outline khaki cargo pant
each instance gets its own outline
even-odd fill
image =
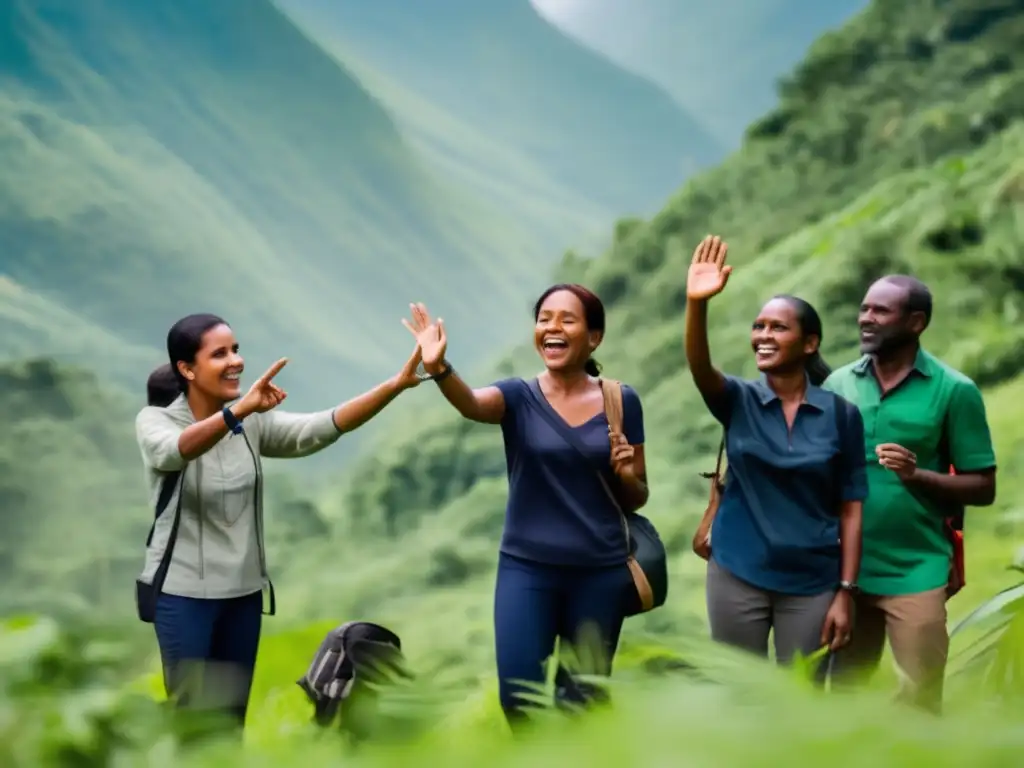
[[[944,674],[948,656],[949,640],[947,628],[946,589],[942,587],[928,592],[896,596],[858,595],[851,642],[833,658],[832,682],[835,689],[855,684],[874,673],[880,663],[887,637],[902,681],[898,698],[938,714],[942,707]]]

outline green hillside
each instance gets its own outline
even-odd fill
[[[1022,334],[1015,320],[1022,306],[1021,207],[1024,202],[1024,102],[1020,101],[1024,79],[1024,10],[1005,3],[947,2],[937,8],[924,0],[897,6],[878,2],[841,31],[823,38],[783,85],[779,107],[750,129],[744,147],[721,166],[689,182],[651,221],[625,220],[616,225],[615,246],[599,259],[565,268],[598,291],[610,308],[609,332],[598,356],[608,373],[637,387],[646,405],[653,516],[677,554],[682,572],[700,570],[684,553],[707,494],[699,472],[708,469],[719,434],[686,374],[681,341],[685,271],[693,247],[707,231],[727,236],[736,270],[726,296],[711,311],[713,357],[727,371],[750,374],[749,321],[767,296],[784,290],[814,302],[826,317],[825,356],[837,364],[856,356],[855,310],[869,281],[887,271],[913,271],[933,286],[939,306],[926,340],[930,349],[975,378],[987,391],[1003,469],[997,512],[979,512],[978,538],[1024,498],[1024,489],[1013,481],[1017,449],[1024,437],[1017,415],[1021,393]],[[353,596],[353,611],[395,596],[394,614],[410,631],[470,604],[482,639],[488,630],[489,580],[507,487],[499,432],[462,421],[428,389],[413,394],[425,404],[421,423],[381,443],[328,502],[344,516],[344,539],[360,542],[355,564],[337,576],[339,591]],[[519,349],[490,376],[530,375],[540,367],[532,349]],[[654,627],[701,619],[694,612],[673,618],[671,609],[649,619]],[[460,336],[451,332],[449,356],[457,367],[462,356]],[[376,557],[362,541],[388,536]],[[452,587],[424,598],[422,583]],[[1008,544],[984,557],[1009,561]],[[308,560],[290,580],[312,577]],[[524,341],[531,323],[524,308],[521,321]],[[676,595],[699,587],[683,579]]]
[[[691,181],[652,220],[622,220],[615,227],[613,248],[593,262],[566,258],[561,272],[596,287],[610,307],[609,333],[599,355],[608,374],[633,384],[644,399],[652,496],[648,510],[671,548],[672,587],[665,607],[627,622],[613,680],[615,707],[577,721],[550,717],[537,738],[509,745],[496,705],[492,658],[493,567],[507,486],[498,430],[461,422],[427,386],[409,395],[419,419],[380,443],[325,502],[333,535],[326,535],[313,507],[275,477],[277,517],[267,535],[281,547],[306,536],[305,547],[273,553],[280,616],[265,625],[244,756],[215,749],[194,763],[155,738],[159,714],[147,695],[160,687],[157,664],[125,691],[131,641],[153,642],[137,621],[106,632],[17,619],[0,624],[0,763],[15,765],[320,765],[404,766],[439,761],[454,765],[546,765],[580,760],[600,768],[632,762],[752,767],[829,765],[898,768],[1014,765],[1024,747],[1018,716],[1024,685],[1024,597],[1006,609],[1003,635],[984,634],[985,656],[955,636],[947,692],[947,716],[940,720],[888,704],[895,680],[884,666],[879,693],[817,696],[807,689],[804,666],[787,673],[709,646],[704,619],[702,562],[687,552],[690,536],[707,499],[698,471],[708,469],[719,433],[689,380],[681,350],[684,279],[693,245],[710,230],[728,238],[735,269],[726,293],[710,309],[714,361],[729,372],[752,375],[749,322],[767,295],[788,290],[816,303],[826,320],[824,354],[836,365],[856,355],[855,311],[865,286],[884,271],[914,271],[934,288],[937,308],[926,338],[929,349],[974,377],[984,389],[1001,471],[995,507],[967,513],[967,588],[948,604],[954,621],[1021,575],[1007,569],[1021,540],[1024,488],[1024,357],[1019,318],[1024,305],[1024,90],[1024,4],[1007,0],[876,0],[861,17],[820,41],[785,83],[777,109],[750,128],[743,148],[719,167]],[[93,381],[71,370],[34,363],[0,370],[0,418],[8,428],[0,474],[3,502],[18,510],[3,538],[28,542],[51,560],[54,535],[35,540],[25,512],[79,511],[70,499],[75,463],[107,485],[119,482],[97,457],[131,468],[119,406],[103,400]],[[327,627],[359,617],[382,622],[398,632],[418,681],[384,692],[373,745],[354,751],[308,725],[310,709],[296,683]],[[531,348],[511,351],[491,377],[534,373],[540,366]],[[89,549],[83,527],[67,528],[58,551]],[[465,332],[451,328],[450,358],[462,370]],[[50,472],[27,474],[66,447],[75,455]],[[523,342],[532,320],[522,308]],[[284,518],[304,521],[289,533]],[[98,514],[77,526],[110,520]]]
[[[179,1],[85,0],[60,8],[41,0],[1,0],[0,10],[0,118],[0,271],[5,291],[19,296],[18,307],[3,307],[5,327],[0,354],[55,354],[137,383],[156,361],[169,323],[188,311],[214,309],[235,324],[255,366],[287,353],[293,360],[292,394],[298,404],[323,406],[393,371],[409,350],[398,316],[416,296],[449,297],[455,289],[465,296],[449,315],[456,325],[473,332],[477,354],[502,339],[495,307],[516,299],[534,279],[536,265],[551,259],[527,231],[491,206],[426,172],[381,106],[355,79],[307,38],[267,0]],[[140,362],[140,348],[154,350],[145,363]]]
[[[722,157],[722,144],[662,90],[571,39],[539,16],[528,0],[433,0],[429,3],[409,3],[402,0],[281,0],[281,5],[359,75],[383,101],[409,137],[435,167],[515,211],[534,203],[524,214],[551,232],[562,232],[562,245],[577,242],[577,233],[566,227],[579,219],[606,225],[608,219],[625,211],[652,212],[685,177]]]

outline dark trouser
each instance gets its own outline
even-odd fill
[[[537,692],[521,682],[543,684],[545,677],[544,663],[554,652],[556,637],[573,644],[581,664],[580,673],[592,675],[610,675],[622,625],[626,591],[632,582],[627,564],[598,568],[583,568],[556,566],[521,559],[502,553],[499,558],[494,609],[496,651],[500,701],[510,725],[517,726],[524,718],[523,708],[530,705],[518,696]],[[565,699],[580,699],[581,691],[564,672],[556,682],[567,687]]]
[[[708,615],[713,640],[767,657],[769,632],[773,630],[776,659],[779,663],[789,663],[797,652],[807,657],[821,647],[821,633],[826,616],[835,594],[834,590],[811,596],[788,595],[762,590],[739,579],[718,565],[712,556],[707,569],[706,594]]]
[[[263,600],[260,591],[243,597],[224,599],[199,599],[163,594],[158,598],[154,623],[163,665],[165,685],[168,696],[178,708],[205,713],[227,715],[230,724],[240,728],[244,724],[260,638]]]

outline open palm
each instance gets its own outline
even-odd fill
[[[420,350],[424,367],[429,369],[438,365],[443,361],[447,346],[447,342],[443,319],[433,322],[425,306],[421,303],[410,304],[411,320],[402,319],[403,324],[416,339]]]
[[[724,265],[729,247],[720,237],[708,235],[696,248],[687,274],[687,298],[693,300],[706,300],[718,294],[725,288],[732,267]]]

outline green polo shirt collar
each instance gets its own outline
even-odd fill
[[[936,365],[934,359],[924,349],[919,347],[915,359],[914,365],[912,371],[917,373],[927,378],[932,378],[936,372]],[[869,355],[865,355],[853,365],[852,372],[856,375],[862,377],[868,375],[874,375],[873,364],[872,366],[873,358]]]

